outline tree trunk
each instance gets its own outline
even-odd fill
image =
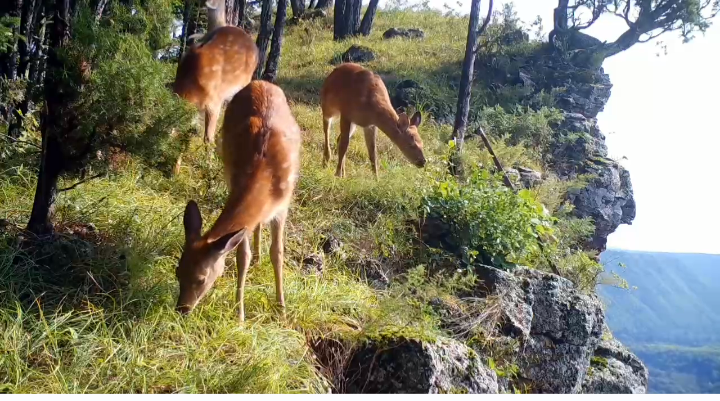
[[[304,14],[305,10],[305,0],[290,0],[290,2],[293,14],[293,18],[298,19]]]
[[[379,0],[370,0],[368,7],[363,17],[360,28],[360,33],[364,36],[369,36],[371,31],[374,20],[377,10]]]
[[[334,31],[333,40],[338,41],[344,39],[346,36],[347,29],[346,28],[345,15],[346,3],[350,3],[352,0],[336,0],[334,8]]]
[[[255,79],[261,79],[267,58],[267,53],[272,31],[271,23],[272,11],[272,0],[263,0],[261,12],[260,30],[256,40],[256,44],[259,51],[258,65],[254,74]]]
[[[65,106],[72,103],[73,90],[69,88],[63,80],[65,66],[60,55],[60,50],[68,43],[70,31],[71,11],[70,0],[56,0],[52,20],[47,63],[47,77],[45,81],[45,108],[41,121],[42,151],[37,185],[30,219],[28,225],[28,230],[38,235],[48,234],[52,232],[52,217],[57,190],[57,182],[64,169],[63,145],[59,135],[65,126],[64,121],[69,117]],[[47,0],[49,5],[53,0]]]
[[[185,0],[183,16],[183,23],[180,58],[185,51],[188,45],[188,38],[196,33],[197,33],[200,8],[198,6],[198,0]]]
[[[18,67],[17,74],[19,78],[26,78],[29,63],[31,47],[29,45],[31,43],[34,29],[36,25],[36,17],[38,13],[40,4],[40,0],[24,0],[19,32],[26,40],[19,40],[18,45],[19,62]]]
[[[317,0],[317,2],[314,7],[316,9],[326,9],[332,6],[334,1],[330,0]],[[337,2],[334,3],[336,3],[335,5],[337,6]],[[337,1],[341,1],[343,0],[339,0]]]
[[[276,81],[280,58],[283,39],[284,29],[287,13],[287,0],[278,0],[277,9],[272,37],[270,52],[262,79],[273,83]]]
[[[226,25],[237,26],[237,21],[236,4],[236,0],[225,0],[225,21]]]
[[[341,40],[353,35],[353,6],[354,0],[345,0],[341,2],[342,11],[341,28],[338,36],[338,40]],[[336,11],[339,6],[336,1]]]
[[[57,195],[57,186],[59,178],[63,170],[63,158],[61,145],[57,137],[47,127],[43,127],[43,149],[41,157],[41,161],[33,204],[33,206],[27,228],[31,232],[37,235],[47,235],[53,232],[52,220],[55,207],[55,202]]]
[[[351,16],[348,27],[348,36],[355,36],[359,34],[360,28],[360,19],[362,3],[362,0],[348,0],[348,3],[351,3],[352,5],[350,16]]]
[[[16,39],[5,49],[0,49],[0,77],[3,76],[10,80],[15,80],[17,76],[17,71],[19,58],[18,49],[18,44],[21,40]],[[0,11],[0,16],[9,16],[9,17],[21,19],[23,12],[23,0],[2,0],[5,3]],[[21,28],[22,22],[20,21],[12,30],[12,35],[17,35]]]
[[[316,2],[316,0],[310,0],[308,7],[308,9],[312,9],[315,8]]]
[[[453,134],[458,150],[462,150],[466,129],[467,131],[471,93],[471,88],[474,76],[474,65],[476,56],[475,47],[478,37],[479,15],[481,0],[472,0],[469,21],[465,53],[462,69]]]

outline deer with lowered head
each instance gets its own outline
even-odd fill
[[[223,102],[233,96],[250,82],[258,61],[258,49],[250,35],[240,28],[233,26],[226,26],[225,17],[225,0],[207,0],[208,32],[186,50],[179,62],[173,87],[173,91],[205,112],[205,125],[204,140],[209,143],[214,143],[216,126]]]
[[[363,127],[370,162],[376,178],[378,174],[376,138],[378,128],[385,133],[411,163],[421,168],[426,164],[423,149],[423,143],[417,129],[421,122],[421,114],[417,111],[410,119],[405,112],[398,114],[392,107],[387,89],[380,76],[357,64],[351,63],[344,63],[334,69],[325,80],[321,90],[321,106],[323,115],[324,145],[324,162],[326,166],[331,157],[330,142],[331,123],[338,117],[340,118],[340,130],[336,176],[345,177],[345,158],[351,137],[356,125]]]
[[[238,316],[240,321],[244,320],[244,292],[245,280],[252,256],[249,241],[249,233],[255,230],[256,246],[261,224],[270,222],[272,240],[270,250],[271,261],[274,267],[276,296],[277,303],[284,308],[283,282],[284,230],[287,214],[298,176],[301,141],[300,129],[292,115],[283,91],[273,84],[263,81],[253,81],[234,96],[228,106],[223,126],[223,137],[221,147],[225,176],[229,191],[224,207],[214,224],[205,234],[201,234],[202,220],[198,206],[193,200],[187,204],[184,215],[185,244],[176,272],[180,288],[177,306],[178,311],[184,314],[189,313],[207,293],[224,270],[226,255],[237,247],[237,288]]]

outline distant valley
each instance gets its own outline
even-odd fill
[[[606,304],[607,322],[616,337],[637,354],[646,364],[650,371],[650,393],[720,393],[720,255],[648,252],[617,250],[607,250],[600,257],[607,271],[615,272],[628,282],[630,289],[622,289],[604,285],[598,286],[598,292]]]

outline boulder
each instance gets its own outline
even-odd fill
[[[424,31],[418,29],[410,28],[412,29],[396,28],[393,27],[387,30],[383,33],[383,39],[391,39],[399,37],[403,38],[414,39],[424,39],[425,35]]]
[[[324,259],[322,254],[313,253],[305,257],[302,261],[302,269],[303,273],[308,274],[314,274],[321,275],[324,267]]]
[[[615,231],[620,224],[632,224],[636,213],[636,207],[629,172],[620,165],[609,159],[594,159],[595,170],[592,174],[592,178],[581,188],[573,188],[568,191],[568,198],[575,207],[573,213],[579,218],[591,217],[595,224],[595,232],[587,246],[600,252],[605,250],[608,236]]]
[[[374,52],[370,49],[364,46],[352,45],[347,51],[342,54],[340,58],[342,62],[346,62],[363,63],[375,60],[375,56]]]
[[[618,341],[614,339],[606,339],[601,342],[595,351],[591,361],[591,366],[586,375],[582,387],[582,392],[588,394],[646,394],[648,386],[648,370],[641,361]]]
[[[401,337],[393,339],[388,342],[370,341],[354,353],[347,365],[345,391],[349,393],[409,393],[416,394],[459,393],[498,393],[497,377],[495,372],[485,366],[475,352],[460,342],[447,338],[440,338],[433,340],[406,339]]]
[[[529,383],[534,391],[542,393],[579,393],[593,354],[601,338],[604,321],[604,316],[600,302],[595,295],[587,295],[578,291],[570,281],[555,275],[527,268],[519,268],[510,273],[489,267],[479,267],[477,271],[481,283],[478,288],[478,294],[482,296],[495,295],[500,305],[500,334],[517,338],[520,342],[515,359],[521,380]]]
[[[422,86],[417,82],[413,80],[403,80],[396,85],[394,94],[391,100],[393,107],[397,108],[414,106],[419,95],[423,90]]]

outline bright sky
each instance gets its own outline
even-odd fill
[[[613,84],[612,95],[604,111],[598,116],[600,128],[606,136],[611,158],[628,157],[622,163],[630,171],[637,204],[637,215],[632,225],[622,225],[609,238],[608,247],[637,250],[676,252],[720,253],[720,201],[716,187],[720,182],[720,134],[715,113],[720,114],[720,79],[720,16],[704,36],[700,35],[684,46],[674,32],[658,38],[667,44],[668,54],[657,57],[660,49],[652,42],[638,45],[605,61],[604,66]],[[547,31],[552,28],[552,12],[558,0],[514,0],[515,8],[520,18],[529,23],[539,14]],[[623,20],[606,15],[586,32],[602,40],[612,41],[627,28]],[[430,0],[430,5],[442,9],[444,4],[460,4],[460,9],[469,13],[470,0]],[[498,10],[508,0],[495,1]],[[486,10],[488,0],[482,0],[482,9]],[[410,5],[422,1],[409,0]]]

